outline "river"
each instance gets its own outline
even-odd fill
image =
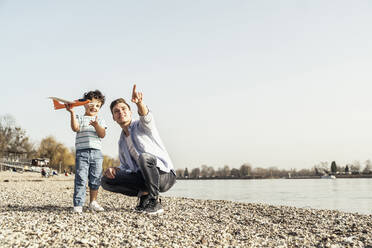
[[[202,199],[226,200],[255,203],[262,203],[274,205],[281,205],[305,208],[328,209],[340,210],[346,212],[365,214],[372,214],[372,178],[362,179],[274,179],[252,180],[178,180],[176,184],[167,192],[162,195]]]

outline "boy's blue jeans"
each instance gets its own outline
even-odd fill
[[[76,169],[74,185],[74,191],[73,202],[74,206],[83,206],[85,201],[86,193],[86,188],[87,182],[90,189],[94,190],[98,190],[101,183],[102,170],[103,156],[101,151],[96,149],[83,149],[76,151],[76,156],[75,165]]]

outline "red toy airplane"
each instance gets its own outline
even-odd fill
[[[90,100],[83,99],[73,100],[75,101],[70,101],[55,97],[50,97],[48,98],[53,100],[54,108],[56,110],[60,109],[65,108],[65,104],[71,104],[72,108],[73,107],[84,105],[90,102]]]

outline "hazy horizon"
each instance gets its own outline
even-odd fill
[[[64,110],[54,111],[52,103],[47,97],[54,96],[72,100],[81,98],[84,92],[99,88],[106,96],[106,101],[100,113],[108,125],[107,135],[103,140],[103,153],[113,157],[117,156],[120,127],[113,122],[109,108],[110,102],[119,97],[130,99],[132,84],[137,83],[137,90],[144,93],[144,101],[154,114],[158,129],[176,168],[195,168],[204,164],[218,168],[226,165],[237,168],[248,162],[254,167],[290,169],[310,168],[322,161],[334,161],[341,166],[358,160],[364,165],[364,161],[372,158],[372,109],[370,105],[370,95],[372,91],[372,75],[369,68],[372,63],[372,35],[370,30],[372,3],[368,1],[314,1],[308,2],[288,1],[199,1],[177,2],[167,0],[154,2],[111,1],[103,3],[99,1],[68,1],[58,2],[36,1],[0,1],[0,80],[2,91],[0,115],[11,114],[35,143],[51,134],[68,147],[74,147],[75,134],[70,130],[68,113]],[[77,108],[76,113],[83,113],[83,108]]]

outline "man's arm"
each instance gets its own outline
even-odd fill
[[[73,107],[69,104],[65,104],[66,108],[67,111],[71,113],[70,114],[71,122],[70,121],[71,128],[74,132],[78,132],[80,128],[79,125],[78,120],[77,122],[76,116],[74,112]]]
[[[118,170],[119,170],[119,167],[109,167],[104,173],[103,175],[108,178],[110,179],[114,179]]]
[[[132,94],[132,99],[131,101],[137,105],[138,113],[141,116],[146,116],[148,114],[148,110],[147,106],[143,103],[143,93],[141,92],[137,92],[136,90],[136,86],[134,83]]]

